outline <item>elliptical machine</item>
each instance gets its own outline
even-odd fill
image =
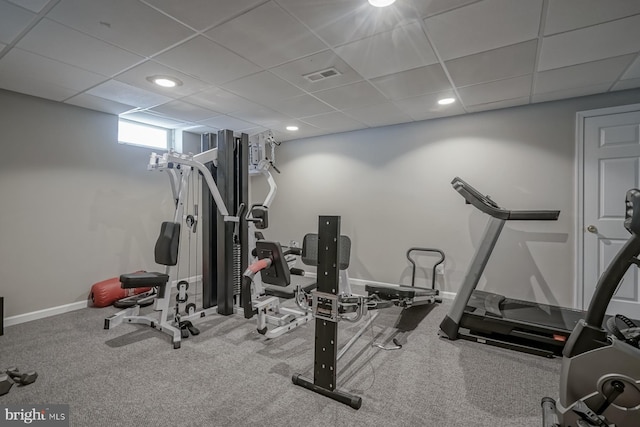
[[[576,325],[564,348],[560,382],[560,392],[558,401],[548,397],[542,398],[543,418],[543,427],[628,427],[640,425],[640,329],[624,316],[613,317],[608,320],[609,332],[603,328],[606,309],[624,275],[632,264],[640,267],[640,261],[637,257],[640,252],[640,189],[630,189],[626,195],[626,212],[624,226],[632,235],[614,258],[599,280],[585,318]],[[615,323],[621,317],[629,328],[620,330]]]

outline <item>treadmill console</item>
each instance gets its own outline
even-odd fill
[[[506,220],[532,220],[536,221],[547,220],[557,220],[560,213],[558,210],[510,210],[499,207],[489,196],[484,195],[459,177],[455,177],[452,181],[453,188],[460,193],[465,199],[468,204],[471,204],[481,211],[495,218]]]

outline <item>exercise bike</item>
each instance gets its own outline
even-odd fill
[[[609,331],[603,328],[606,310],[623,277],[632,264],[640,267],[640,261],[637,257],[640,253],[640,189],[630,189],[626,195],[626,212],[624,226],[632,235],[614,258],[599,280],[585,318],[579,321],[570,336],[563,351],[559,397],[557,401],[548,397],[542,398],[543,427],[628,427],[640,425],[640,330],[631,320],[619,315],[609,318],[606,323]]]

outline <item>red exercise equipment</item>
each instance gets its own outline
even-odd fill
[[[119,277],[115,277],[96,283],[91,287],[91,291],[89,295],[89,299],[94,307],[106,307],[121,299],[132,296],[151,291],[152,288],[146,287],[122,289]]]

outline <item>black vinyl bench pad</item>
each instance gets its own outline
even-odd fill
[[[265,286],[264,291],[266,295],[273,296],[284,299],[294,299],[297,286],[290,285],[285,287],[273,286]],[[315,282],[300,286],[303,291],[308,292],[315,289],[317,284]]]
[[[365,287],[366,292],[370,295],[374,294],[382,299],[386,300],[407,299],[411,299],[423,297],[434,297],[439,295],[439,290],[419,288],[408,286],[389,286],[373,284],[366,284]]]
[[[135,273],[124,274],[120,276],[121,287],[125,289],[144,287],[153,287],[165,285],[169,279],[169,275],[158,272],[137,272]]]

